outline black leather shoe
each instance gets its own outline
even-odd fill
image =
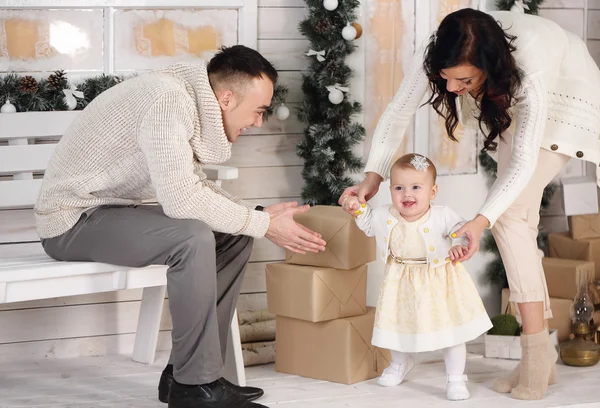
[[[158,390],[158,397],[159,401],[164,403],[168,403],[168,398],[171,387],[174,379],[172,374],[165,371],[163,371],[159,381]]]
[[[242,387],[229,382],[225,378],[221,377],[218,381],[223,385],[233,392],[237,394],[248,401],[253,401],[263,396],[264,392],[262,388],[246,386]]]
[[[264,395],[264,391],[262,389],[255,387],[241,387],[231,383],[224,378],[220,378],[218,381],[230,390],[248,401],[252,401],[257,399]],[[170,389],[174,379],[172,374],[165,370],[161,376],[158,387],[158,398],[162,403],[167,403]]]
[[[218,380],[212,383],[196,386],[186,386],[173,381],[170,392],[168,406],[170,408],[267,408],[265,406],[248,401],[232,391]]]

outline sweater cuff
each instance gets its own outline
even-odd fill
[[[250,210],[249,213],[249,220],[247,228],[240,232],[240,234],[246,235],[250,236],[254,238],[260,238],[264,237],[270,225],[270,214],[262,211]]]
[[[496,208],[495,210],[492,205],[492,207],[488,205],[484,205],[480,210],[478,214],[482,215],[488,219],[489,223],[488,227],[485,229],[492,229],[492,228],[497,220],[503,212],[504,211],[498,212]]]
[[[242,205],[247,208],[251,210],[253,210],[256,208],[257,204],[244,200],[240,200],[239,199],[238,204]]]
[[[388,179],[390,175],[391,168],[393,164],[396,155],[395,151],[391,150],[380,151],[370,156],[364,170],[364,173],[370,172],[374,172],[382,177],[384,181]]]

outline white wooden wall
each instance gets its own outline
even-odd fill
[[[140,304],[141,292],[135,290],[76,297],[61,298],[41,301],[10,304],[0,307],[0,361],[46,358],[59,358],[131,352]],[[279,122],[274,116],[260,129],[253,129],[249,135],[242,136],[234,146],[230,164],[239,167],[239,179],[224,184],[223,187],[232,193],[265,206],[275,202],[299,199],[303,182],[301,175],[302,163],[295,153],[295,146],[302,136],[303,127],[292,114],[285,122]],[[298,22],[305,16],[305,3],[301,0],[258,0],[258,50],[276,66],[280,73],[281,82],[289,87],[288,105],[293,109],[301,100],[301,71],[308,66],[304,56],[309,42],[297,31]],[[256,241],[238,305],[239,310],[266,308],[264,267],[267,262],[284,260],[284,251],[265,239]],[[158,349],[170,349],[170,318],[166,307]],[[24,223],[32,223],[31,217],[24,216]],[[6,255],[0,245],[0,256]]]

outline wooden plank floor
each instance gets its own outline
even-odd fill
[[[168,356],[162,352],[154,365],[144,365],[132,362],[128,356],[87,357],[74,359],[52,360],[4,364],[0,365],[0,408],[42,407],[49,408],[154,408],[167,407],[156,400],[156,389],[158,378]],[[378,387],[373,380],[349,386],[276,373],[272,365],[247,368],[248,384],[263,387],[267,393],[259,402],[270,407],[295,408],[368,408],[445,407],[449,402],[445,400],[444,368],[439,354],[422,354],[417,357],[418,363],[401,386],[393,388]],[[480,354],[480,345],[470,346],[469,360],[467,364],[472,398],[467,401],[452,403],[453,406],[494,408],[499,407],[572,407],[583,408],[600,407],[600,366],[589,368],[577,368],[559,365],[559,384],[551,387],[547,398],[542,401],[528,402],[513,400],[507,395],[497,394],[490,389],[492,380],[515,366],[515,361],[485,359]]]

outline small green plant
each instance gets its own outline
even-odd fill
[[[520,336],[521,332],[521,328],[518,322],[515,317],[509,314],[502,314],[494,316],[491,320],[493,326],[488,332],[488,334],[493,335]]]

